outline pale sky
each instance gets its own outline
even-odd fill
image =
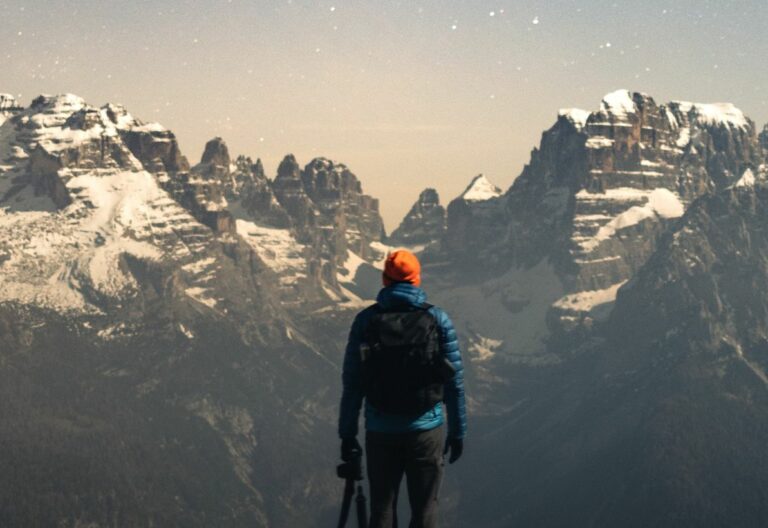
[[[388,232],[394,229],[424,187],[436,187],[444,204],[459,194],[473,176],[481,172],[505,191],[522,169],[543,131],[553,124],[559,107],[597,108],[603,95],[621,87],[648,93],[659,102],[682,99],[703,102],[733,102],[762,127],[768,119],[768,37],[768,4],[764,0],[528,1],[322,1],[170,0],[166,1],[68,0],[23,1],[0,0],[0,91],[14,94],[25,106],[39,93],[77,93],[91,104],[122,103],[139,119],[159,122],[176,133],[183,153],[196,164],[207,139],[223,136],[232,153],[261,157],[271,178],[284,154],[294,153],[302,166],[318,155],[345,163],[361,178],[365,192],[379,197]]]

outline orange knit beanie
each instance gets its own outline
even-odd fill
[[[420,263],[416,256],[407,250],[401,249],[390,253],[385,262],[383,277],[383,282],[385,286],[389,286],[394,283],[399,282],[404,282],[409,283],[415,286],[420,286],[421,282],[420,271]]]

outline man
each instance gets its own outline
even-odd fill
[[[345,462],[363,454],[357,439],[359,411],[365,397],[366,452],[371,504],[371,528],[389,528],[393,526],[398,488],[405,473],[411,510],[411,528],[432,528],[437,526],[438,491],[443,470],[443,456],[450,452],[449,463],[455,462],[462,455],[466,424],[462,361],[455,331],[449,317],[439,308],[426,304],[426,294],[420,287],[420,263],[413,253],[400,249],[388,255],[383,274],[384,287],[378,294],[377,303],[357,314],[351,329],[343,365],[343,392],[340,411],[339,434],[342,440],[342,458]],[[443,401],[447,410],[447,436],[444,428]]]

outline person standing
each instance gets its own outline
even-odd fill
[[[454,463],[462,454],[467,425],[462,362],[457,337],[452,322],[444,311],[426,303],[426,293],[421,289],[420,264],[416,256],[404,249],[388,254],[382,276],[384,287],[379,292],[376,303],[357,314],[351,328],[343,362],[342,382],[343,386],[338,427],[342,460],[348,461],[363,454],[357,438],[360,409],[365,398],[365,448],[370,490],[371,510],[370,528],[391,528],[395,519],[397,495],[401,480],[405,474],[411,511],[410,528],[433,528],[438,526],[438,493],[444,465],[444,456],[450,453],[449,463]]]

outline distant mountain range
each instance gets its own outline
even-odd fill
[[[457,324],[467,365],[471,420],[467,459],[449,471],[443,498],[446,526],[762,526],[768,517],[762,447],[768,439],[768,331],[768,259],[766,225],[768,136],[731,104],[656,103],[650,96],[621,90],[607,95],[596,112],[562,109],[515,183],[505,193],[480,174],[445,207],[434,189],[425,189],[397,229],[386,235],[375,198],[364,194],[360,180],[345,164],[317,157],[303,167],[289,154],[270,178],[258,159],[231,155],[221,137],[209,141],[198,165],[188,163],[171,130],[135,118],[119,105],[92,107],[75,95],[39,96],[26,108],[0,94],[0,311],[1,443],[9,455],[0,461],[0,525],[327,526],[336,514],[338,484],[333,474],[341,354],[353,312],[372,302],[380,283],[380,263],[390,248],[402,245],[420,253],[430,301],[445,307]]]

